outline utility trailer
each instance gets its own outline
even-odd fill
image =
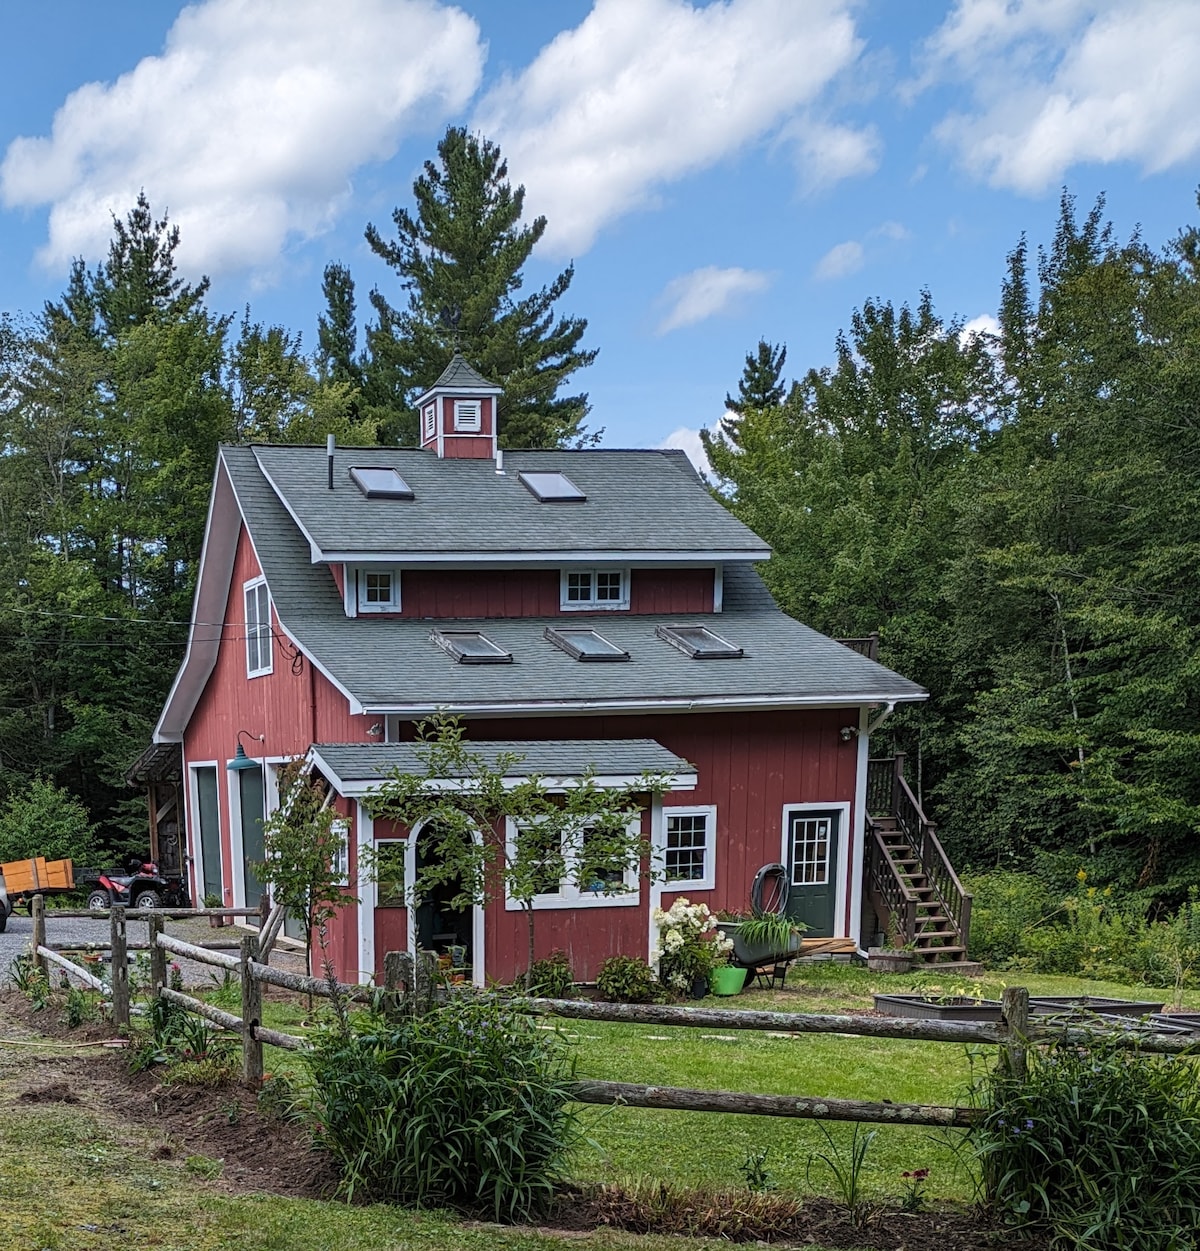
[[[76,880],[72,859],[48,861],[42,856],[29,859],[0,863],[0,879],[8,898],[8,910],[11,914],[19,902],[29,907],[35,894],[49,895],[70,893],[76,889]]]

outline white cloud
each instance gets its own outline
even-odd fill
[[[656,446],[661,449],[681,449],[686,452],[694,467],[705,476],[711,476],[713,471],[705,450],[699,429],[681,425]],[[715,422],[707,429],[715,435],[719,429],[719,422]]]
[[[711,266],[698,269],[669,281],[658,301],[669,306],[656,331],[660,335],[704,320],[730,310],[740,297],[766,290],[770,284],[771,278],[766,272],[733,267],[724,269]]]
[[[849,12],[855,0],[722,0],[701,7],[683,0],[599,0],[580,25],[560,34],[518,75],[503,79],[480,104],[472,124],[501,144],[514,179],[526,185],[531,213],[548,216],[547,246],[556,253],[579,253],[590,247],[600,229],[623,214],[652,204],[662,188],[737,152],[792,119],[801,119],[818,104],[824,90],[858,58],[862,47]],[[813,122],[812,153],[805,157],[803,121],[791,137],[801,147],[801,161],[811,162],[816,182],[863,171],[873,158],[867,150],[875,141],[854,137],[857,132]]]
[[[181,230],[180,260],[190,272],[271,266],[289,239],[310,237],[328,226],[348,196],[350,175],[363,163],[389,159],[406,133],[440,123],[466,105],[480,82],[484,54],[475,20],[434,0],[349,0],[336,6],[323,0],[209,0],[183,9],[167,36],[163,53],[146,58],[113,83],[87,83],[71,93],[56,113],[50,137],[20,137],[11,143],[0,169],[0,195],[10,208],[51,204],[48,239],[39,256],[47,265],[62,266],[72,255],[98,256],[111,235],[110,212],[122,216],[144,187],[156,211],[166,207]]]
[[[999,336],[1001,328],[997,317],[990,313],[983,313],[968,321],[963,325],[959,333],[959,343],[965,346],[971,338],[983,336],[994,338]]]
[[[912,236],[911,231],[901,223],[890,220],[882,223],[869,233],[874,237],[884,238],[896,242],[908,241]]]
[[[961,0],[925,48],[925,69],[917,88],[941,78],[970,84],[972,108],[946,116],[936,130],[938,137],[956,151],[963,167],[992,184],[1035,195],[1060,182],[1075,163],[1132,161],[1149,174],[1195,160],[1200,150],[1200,4],[1187,0]]]
[[[824,190],[847,178],[869,174],[879,167],[882,144],[875,127],[860,128],[817,121],[804,116],[785,127],[781,137],[794,143],[797,165],[805,189],[810,192]]]
[[[820,280],[831,280],[849,275],[861,269],[865,262],[865,251],[863,245],[855,240],[848,240],[833,246],[818,262],[814,270],[814,277]]]

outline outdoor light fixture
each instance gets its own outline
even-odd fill
[[[236,748],[235,757],[226,764],[227,771],[238,772],[254,769],[261,769],[261,761],[248,757],[240,741],[242,735],[246,735],[258,742],[265,743],[265,735],[253,735],[249,731],[239,730]]]
[[[384,726],[379,722],[375,722],[367,731],[368,736],[377,737],[382,735],[384,731]]]
[[[848,742],[859,735],[859,728],[854,725],[848,725],[840,728],[839,735],[841,741]]]

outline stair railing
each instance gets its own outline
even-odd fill
[[[880,904],[890,918],[903,917],[903,941],[907,944],[916,942],[919,897],[900,876],[890,857],[879,827],[868,818],[867,859],[867,874],[868,890],[878,911]]]

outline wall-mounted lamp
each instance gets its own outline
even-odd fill
[[[842,742],[849,742],[860,734],[859,727],[855,725],[848,725],[840,728],[839,732],[839,736]]]
[[[243,734],[260,743],[265,743],[265,735],[253,735],[249,731],[239,730],[235,757],[227,763],[227,771],[238,772],[254,769],[261,769],[261,760],[248,757],[240,740]]]
[[[382,735],[385,730],[381,722],[376,722],[367,730],[367,734],[372,737],[378,737]]]

